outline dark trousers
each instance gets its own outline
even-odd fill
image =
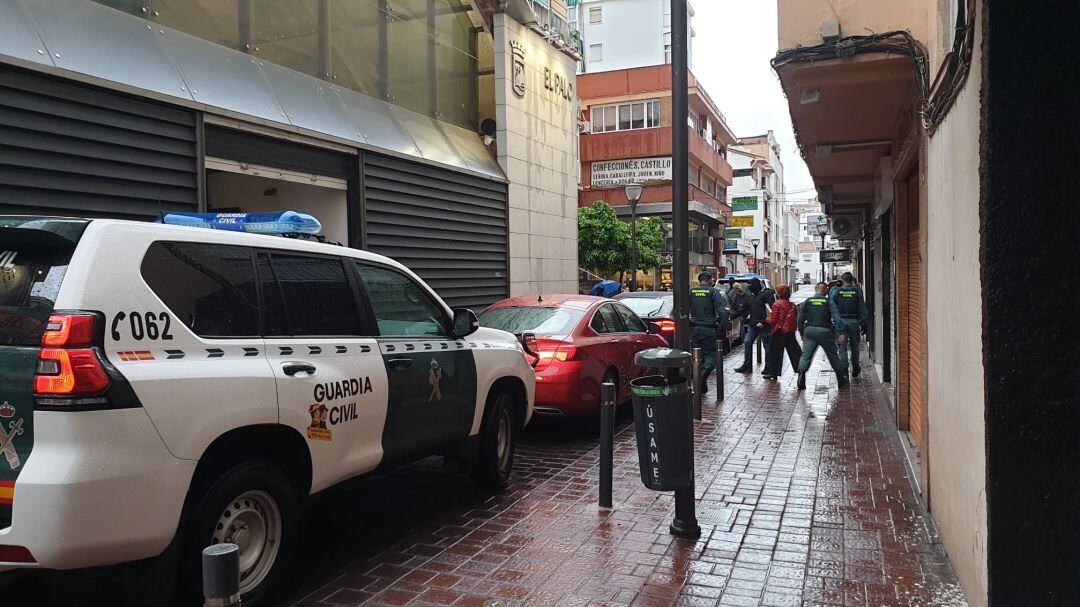
[[[771,327],[767,325],[759,329],[756,325],[749,325],[744,344],[744,359],[743,366],[746,368],[753,368],[754,364],[753,359],[753,349],[755,340],[760,339],[763,344],[765,357],[766,361],[770,350],[769,332],[771,331]]]
[[[800,358],[803,354],[795,333],[774,333],[771,337],[769,350],[765,368],[767,374],[778,376],[782,375],[783,361],[783,354],[787,353],[794,372],[798,372]]]

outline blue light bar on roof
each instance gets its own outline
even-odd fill
[[[275,212],[241,213],[169,213],[164,216],[163,223],[173,225],[262,234],[279,235],[302,234],[317,235],[322,231],[321,223],[312,215],[290,211],[279,211]]]

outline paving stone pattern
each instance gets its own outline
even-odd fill
[[[808,391],[799,394],[790,367],[778,383],[727,371],[727,400],[718,406],[709,396],[696,431],[697,490],[703,533],[699,541],[674,539],[666,532],[673,510],[673,494],[648,491],[640,483],[632,424],[623,423],[616,439],[614,509],[597,509],[598,450],[594,438],[550,423],[529,431],[517,458],[514,480],[505,494],[485,498],[467,490],[460,475],[446,475],[432,459],[377,478],[349,484],[317,498],[308,509],[300,578],[292,585],[297,595],[280,604],[307,607],[371,605],[550,606],[682,605],[693,606],[925,606],[966,604],[947,557],[910,484],[895,427],[876,380],[865,375],[841,392],[821,359],[811,371]]]

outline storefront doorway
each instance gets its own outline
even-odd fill
[[[207,211],[212,212],[264,212],[289,210],[311,214],[322,223],[324,236],[329,240],[345,244],[349,238],[347,202],[348,184],[344,179],[308,174],[214,158],[206,158],[206,181]]]

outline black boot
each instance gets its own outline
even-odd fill
[[[708,384],[708,380],[714,369],[707,369],[702,372],[701,382],[701,386],[702,394],[708,393],[709,389]]]
[[[855,365],[852,367],[851,378],[855,378],[859,376],[861,372],[861,368],[859,365]]]
[[[848,378],[848,374],[846,370],[841,371],[836,372],[838,380],[838,387],[843,388],[849,385],[850,382]]]
[[[734,372],[741,373],[750,373],[753,371],[752,367],[746,366],[745,364],[734,369]]]
[[[801,370],[798,374],[798,380],[797,384],[798,390],[802,391],[806,389],[806,372]]]

